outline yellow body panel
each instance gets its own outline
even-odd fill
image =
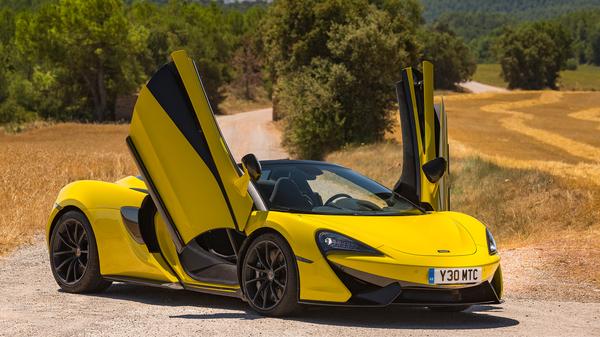
[[[483,267],[483,280],[491,280],[500,264],[500,255],[488,255],[484,225],[472,217],[457,212],[433,212],[424,215],[406,216],[348,216],[299,214],[269,211],[254,211],[248,221],[244,234],[251,236],[254,232],[266,229],[276,231],[286,239],[295,255],[302,258],[297,264],[300,277],[299,288],[299,299],[303,301],[335,302],[345,303],[352,295],[331,269],[329,262],[359,271],[399,281],[413,285],[427,287],[427,272],[430,267]],[[135,242],[125,228],[120,217],[119,209],[123,206],[139,207],[145,194],[130,189],[129,187],[141,188],[145,186],[138,178],[128,177],[115,184],[93,181],[77,182],[66,186],[59,195],[57,202],[61,207],[73,206],[81,209],[90,221],[96,236],[103,275],[124,276],[171,283],[180,281],[187,286],[210,289],[219,288],[222,293],[239,291],[239,287],[199,282],[188,276],[179,262],[174,244],[161,217],[157,214],[155,220],[159,242],[163,254],[152,254],[142,245]],[[317,247],[315,237],[317,232],[324,229],[335,231],[353,238],[381,251],[385,256],[363,256],[354,254],[332,253],[325,258]],[[446,257],[436,252],[437,246],[461,237],[466,234],[465,245],[477,247],[472,253]],[[60,209],[55,207],[50,218],[54,218]],[[53,220],[47,226],[48,235]],[[419,255],[409,253],[418,250]]]
[[[116,184],[98,181],[78,181],[65,186],[60,192],[46,228],[47,239],[49,239],[52,226],[55,222],[57,214],[62,210],[66,210],[74,207],[84,213],[92,226],[96,239],[100,261],[100,270],[102,275],[118,275],[165,282],[177,282],[176,278],[150,254],[145,246],[136,242],[131,236],[123,224],[120,213],[120,208],[124,206],[139,207],[146,194],[130,189],[130,187],[145,188],[144,183],[134,177],[128,177],[121,180]]]
[[[237,228],[242,229],[251,211],[253,202],[247,191],[249,180],[249,174],[240,174],[220,133],[193,62],[184,52],[174,52],[172,56],[178,73],[184,86],[192,108],[189,112],[179,111],[170,111],[171,115],[192,113],[199,123],[200,130],[193,129],[195,139],[191,140],[180,128],[191,127],[191,121],[180,121],[178,125],[165,109],[184,109],[180,106],[162,105],[147,85],[142,88],[135,106],[129,133],[145,167],[163,202],[184,244],[188,243],[201,233],[216,228]],[[170,98],[161,97],[164,101]],[[206,153],[203,158],[200,153]]]

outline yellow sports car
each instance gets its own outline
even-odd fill
[[[60,191],[47,225],[47,232],[51,269],[58,284],[66,292],[93,292],[105,290],[114,281],[240,297],[261,315],[288,315],[304,304],[318,304],[352,306],[386,306],[391,304],[426,306],[434,310],[458,311],[479,303],[501,303],[502,289],[500,260],[493,237],[482,223],[467,215],[449,211],[448,150],[444,106],[433,106],[433,65],[424,61],[421,72],[408,68],[403,71],[397,90],[403,136],[403,165],[400,180],[392,190],[349,169],[325,162],[285,160],[259,161],[251,154],[245,156],[240,164],[236,164],[222,136],[205,93],[195,64],[184,51],[172,53],[172,61],[157,71],[139,94],[126,141],[142,175],[126,177],[114,183],[95,181],[77,181],[66,186]]]

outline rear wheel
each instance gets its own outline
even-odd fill
[[[86,217],[80,211],[69,211],[62,215],[53,229],[51,234],[50,243],[50,261],[52,272],[56,281],[64,291],[72,293],[98,292],[104,290],[110,286],[111,282],[104,280],[100,274],[99,260],[95,238],[93,231]]]
[[[468,305],[456,305],[454,306],[436,306],[428,307],[431,311],[440,312],[461,312],[466,310],[472,306]]]
[[[242,285],[245,296],[250,306],[260,314],[271,316],[282,316],[291,314],[299,308],[298,299],[298,276],[294,256],[287,242],[279,235],[268,233],[259,236],[251,243],[244,257],[242,273]]]

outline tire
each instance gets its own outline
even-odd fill
[[[429,310],[436,312],[461,312],[466,310],[470,308],[472,306],[468,305],[456,305],[452,306],[436,306],[428,307]]]
[[[49,248],[50,262],[52,272],[55,279],[58,284],[65,292],[72,293],[87,293],[100,292],[108,288],[112,282],[103,279],[100,273],[99,259],[95,237],[90,224],[84,214],[79,211],[68,211],[60,217],[53,229],[51,235]]]
[[[267,233],[259,236],[251,242],[244,256],[241,275],[241,283],[243,292],[248,303],[253,310],[262,315],[269,316],[287,316],[292,314],[300,308],[298,301],[298,273],[294,255],[288,243],[279,235],[272,233]]]

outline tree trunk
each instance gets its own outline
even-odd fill
[[[83,78],[92,96],[94,120],[98,121],[102,119],[102,115],[99,111],[97,107],[100,105],[100,100],[99,95],[97,91],[97,87],[95,86],[94,81],[84,74]]]
[[[97,86],[99,99],[99,103],[96,108],[100,117],[100,121],[104,121],[106,116],[107,108],[107,95],[106,88],[104,80],[104,70],[101,64],[98,70],[97,82]]]

